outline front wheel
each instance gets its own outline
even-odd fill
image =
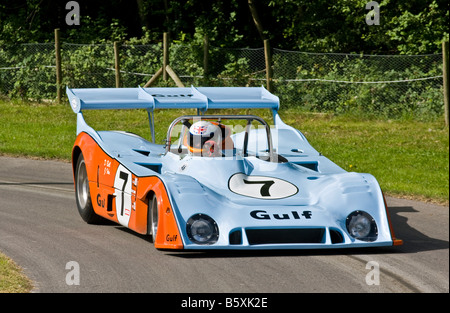
[[[89,224],[93,224],[101,222],[101,217],[96,214],[93,208],[90,193],[88,176],[87,175],[86,164],[84,158],[81,153],[77,161],[75,176],[75,187],[76,201],[79,213],[83,220]]]

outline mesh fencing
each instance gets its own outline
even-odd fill
[[[274,49],[273,58],[275,87],[279,96],[289,105],[294,105],[299,102],[306,109],[316,111],[325,111],[344,112],[355,109],[373,113],[381,113],[387,116],[433,114],[443,114],[443,99],[442,54],[422,55],[374,55],[309,53],[288,51]]]
[[[55,48],[54,44],[48,43],[40,43],[38,44],[28,44],[0,46],[0,94],[4,94],[13,97],[27,98],[31,95],[39,95],[39,98],[54,98],[56,93],[56,87],[55,83],[56,79],[55,64]]]
[[[306,110],[319,112],[330,111],[339,113],[355,109],[391,117],[408,114],[416,115],[439,116],[443,113],[442,68],[442,54],[422,55],[370,55],[327,53],[311,53],[273,49],[272,57],[274,93],[280,97],[282,107],[298,107]],[[169,48],[170,65],[185,86],[266,86],[266,71],[264,49],[209,47],[207,69],[204,68],[204,46],[191,44],[171,44]],[[15,97],[38,99],[54,99],[56,94],[55,53],[53,43],[0,46],[0,94]],[[83,44],[61,43],[63,85],[73,88],[92,88],[115,87],[114,44]],[[121,87],[143,86],[162,66],[163,48],[161,43],[144,45],[120,45]],[[151,86],[176,86],[173,81],[160,78]]]
[[[115,87],[115,77],[114,66],[114,50],[112,45],[106,44],[96,44],[88,45],[64,43],[61,46],[61,60],[62,68],[63,86],[70,86],[76,88],[114,87]]]
[[[151,45],[122,45],[120,49],[120,53],[121,83],[123,87],[132,87],[143,86],[158,70],[162,65],[162,61],[163,53],[162,44],[153,44]],[[114,76],[114,62],[110,68]]]
[[[265,74],[266,76],[264,48],[252,49],[221,49],[212,47],[211,52],[211,64],[208,78],[218,86],[257,86],[266,85]]]

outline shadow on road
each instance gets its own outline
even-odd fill
[[[405,207],[390,207],[389,211],[391,215],[391,219],[394,229],[395,235],[404,241],[403,245],[395,248],[404,253],[415,253],[423,251],[428,251],[444,249],[449,249],[449,241],[432,238],[422,233],[408,224],[408,218],[398,214],[401,213],[420,213],[412,207],[408,206]]]

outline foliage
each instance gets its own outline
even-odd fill
[[[344,0],[333,1],[323,0],[271,0],[268,5],[271,9],[270,15],[275,17],[282,31],[271,35],[275,40],[280,33],[289,44],[289,50],[295,47],[301,51],[318,52],[395,53],[414,54],[438,53],[440,49],[442,40],[448,40],[449,8],[449,2],[445,0],[424,1],[420,0],[402,1],[389,0],[379,1],[379,6],[380,25],[369,25],[365,24],[365,17],[370,12],[364,8],[369,1],[365,0],[348,1]]]
[[[287,52],[280,52],[274,55],[274,74],[281,73],[285,76],[276,76],[276,93],[280,95],[283,103],[289,106],[296,107],[300,106],[310,111],[343,113],[352,112],[361,112],[389,118],[398,118],[404,116],[414,116],[420,119],[431,119],[442,115],[443,111],[442,74],[442,64],[440,55],[432,55],[420,57],[408,56],[378,56],[322,54],[311,54]],[[432,79],[426,78],[437,77]]]
[[[115,87],[114,58],[113,46],[109,44],[85,45],[81,45],[63,44],[62,48],[63,78],[63,86],[77,86],[78,88],[101,87]]]
[[[424,8],[420,10],[415,7],[405,2],[405,8],[400,14],[393,16],[389,22],[389,29],[386,33],[389,37],[390,42],[397,45],[397,50],[402,54],[422,54],[429,53],[438,49],[442,41],[449,41],[448,27],[449,15],[449,2],[433,0],[434,1],[423,1],[418,8]]]
[[[55,85],[56,77],[54,66],[55,66],[54,45],[50,44],[24,44],[20,45],[16,45],[0,47],[0,67],[6,67],[10,70],[0,70],[0,93],[7,94],[11,97],[30,98],[30,97],[38,99],[49,98],[53,98],[56,91]]]
[[[216,0],[212,1],[196,0],[137,0],[133,1],[115,0],[106,1],[96,0],[78,0],[80,7],[80,25],[67,25],[64,20],[69,12],[65,7],[67,1],[51,0],[1,0],[0,5],[0,44],[39,42],[53,42],[53,29],[60,27],[63,39],[73,43],[98,43],[129,40],[133,38],[148,37],[155,43],[161,40],[161,32],[170,32],[171,41],[191,41],[208,34],[213,45],[220,47],[260,47],[262,43],[249,9],[248,1],[230,0]],[[258,12],[265,36],[271,40],[272,45],[284,49],[314,52],[351,52],[404,54],[431,53],[439,53],[441,40],[448,40],[449,4],[448,0],[412,0],[406,1],[386,0],[380,1],[380,25],[370,26],[365,23],[365,17],[370,12],[364,8],[369,0],[252,0],[254,6]]]

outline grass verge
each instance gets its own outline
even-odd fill
[[[32,282],[23,274],[21,269],[10,259],[1,253],[0,254],[0,293],[27,293],[31,291],[33,287]]]

